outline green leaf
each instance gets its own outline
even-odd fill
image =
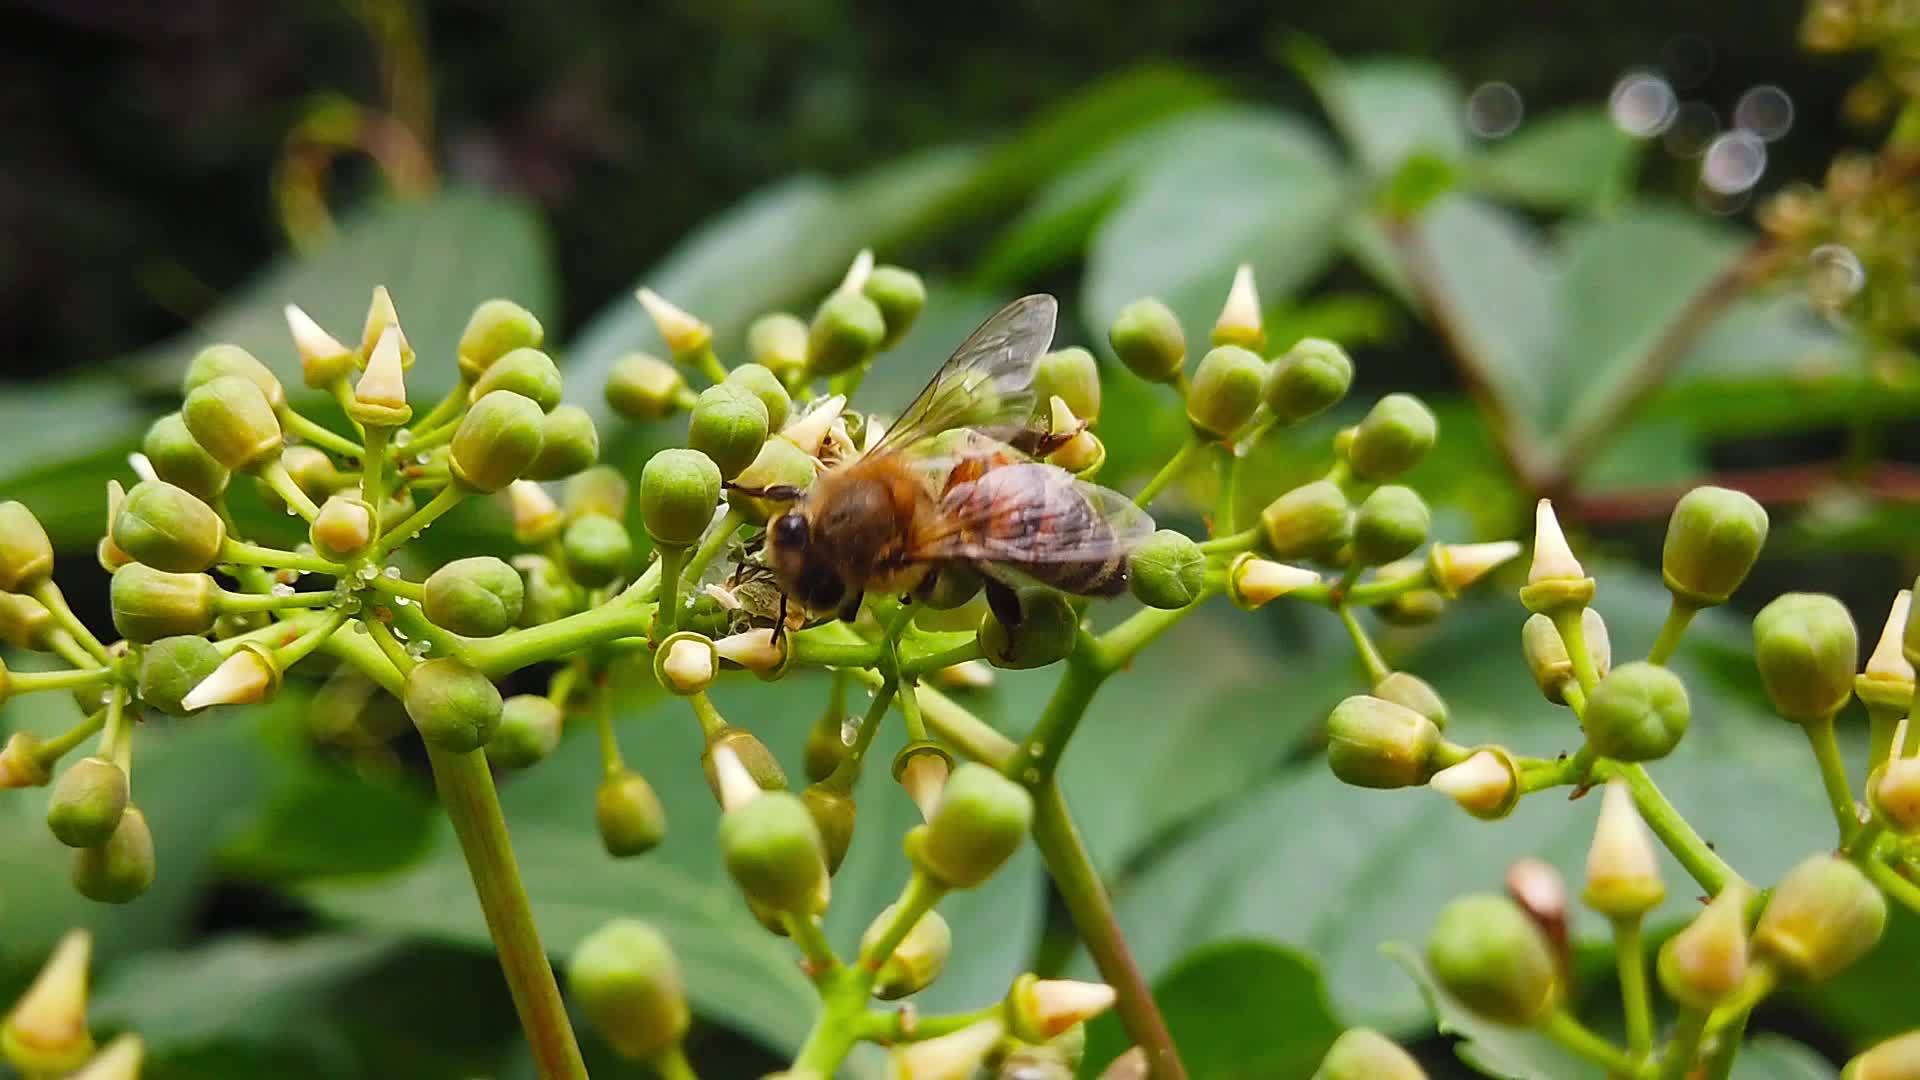
[[[1139,960],[1148,972],[1162,971],[1194,944],[1253,936],[1306,948],[1322,961],[1340,1016],[1391,1030],[1409,1031],[1423,1016],[1418,1000],[1376,951],[1380,940],[1421,940],[1444,902],[1459,893],[1497,887],[1512,860],[1537,854],[1578,881],[1598,806],[1591,799],[1570,806],[1554,792],[1525,800],[1513,816],[1495,825],[1474,820],[1428,790],[1366,791],[1341,786],[1318,761],[1284,770],[1225,811],[1197,824],[1120,885],[1117,908]],[[1676,661],[1694,699],[1694,727],[1676,755],[1652,766],[1652,773],[1682,813],[1739,868],[1755,881],[1768,882],[1808,852],[1831,846],[1831,829],[1803,741],[1753,699],[1746,627],[1735,617],[1718,610],[1702,616]],[[1523,612],[1511,600],[1487,598],[1463,605],[1412,653],[1393,662],[1432,681],[1453,707],[1449,737],[1469,745],[1496,741],[1520,753],[1552,755],[1578,743],[1570,715],[1542,701],[1517,653]],[[1616,657],[1632,656],[1651,644],[1666,610],[1668,596],[1656,580],[1625,567],[1605,567],[1597,606],[1608,619]],[[1305,725],[1322,718],[1324,698],[1357,691],[1359,682],[1276,674],[1266,678],[1267,713],[1276,724]],[[1679,919],[1695,907],[1682,870],[1668,861],[1669,899],[1658,918]],[[1600,935],[1602,922],[1581,911],[1573,924],[1578,938]]]
[[[1191,350],[1200,351],[1238,263],[1251,262],[1267,299],[1288,295],[1320,273],[1333,253],[1342,207],[1347,197],[1338,163],[1322,139],[1298,120],[1282,113],[1246,109],[1235,122],[1214,127],[1207,138],[1183,144],[1181,155],[1159,159],[1138,178],[1125,200],[1104,220],[1091,241],[1082,289],[1083,315],[1090,336],[1103,342],[1106,328],[1123,305],[1144,296],[1156,296],[1168,303],[1188,330]]]
[[[1767,1033],[1748,1041],[1736,1058],[1732,1072],[1733,1080],[1832,1080],[1838,1071],[1834,1065],[1807,1047],[1783,1036]]]
[[[1382,953],[1401,966],[1417,987],[1433,1013],[1440,1033],[1457,1037],[1456,1054],[1481,1074],[1503,1080],[1532,1080],[1548,1076],[1559,1080],[1600,1080],[1605,1074],[1601,1069],[1577,1057],[1545,1035],[1533,1029],[1513,1027],[1484,1020],[1454,1000],[1433,978],[1419,949],[1406,943],[1394,942],[1382,947]]]
[[[1526,124],[1516,132],[1488,149],[1471,168],[1471,175],[1482,190],[1500,200],[1549,209],[1598,209],[1619,201],[1630,189],[1641,145],[1616,127],[1603,109],[1582,107],[1562,110]]]
[[[1155,982],[1152,992],[1193,1080],[1260,1080],[1309,1076],[1343,1028],[1332,1013],[1320,973],[1312,958],[1298,952],[1258,942],[1230,942],[1195,950]],[[1117,1017],[1107,1014],[1088,1026],[1087,1066],[1097,1069],[1129,1046]]]
[[[1409,156],[1423,152],[1444,160],[1456,160],[1466,152],[1467,140],[1463,117],[1465,96],[1451,76],[1439,66],[1419,61],[1391,58],[1374,58],[1351,61],[1338,60],[1315,43],[1297,44],[1295,60],[1335,127],[1373,178],[1389,177]]]
[[[670,813],[669,835],[663,847],[639,859],[612,860],[602,852],[592,826],[592,791],[601,771],[595,741],[588,732],[575,732],[548,761],[504,783],[502,792],[520,865],[546,945],[562,958],[585,935],[616,915],[645,918],[661,928],[675,946],[697,1011],[778,1049],[791,1051],[804,1036],[818,1003],[788,943],[760,928],[727,878],[713,840],[718,815],[699,766],[699,731],[681,701],[653,696],[651,704],[631,704],[620,713],[619,737],[627,761],[644,770]],[[1038,932],[1042,900],[1037,859],[1028,850],[981,889],[954,896],[941,906],[957,938],[953,959],[942,979],[915,1000],[924,1011],[979,1006],[998,997],[1029,960]],[[484,949],[490,944],[457,844],[442,828],[428,857],[414,869],[370,881],[348,880],[312,886],[306,893],[325,911],[384,932]],[[898,844],[919,815],[885,768],[903,740],[893,722],[876,745],[859,789],[860,819],[851,850],[835,881],[826,932],[848,956],[871,917],[896,896],[908,873]],[[714,693],[722,713],[764,737],[798,777],[801,742],[825,696],[823,680],[794,678],[775,685],[743,680]]]

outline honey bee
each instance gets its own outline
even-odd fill
[[[1049,433],[1035,417],[1034,368],[1054,333],[1058,303],[1049,295],[1031,295],[1008,304],[967,338],[874,446],[822,472],[806,491],[767,489],[758,493],[791,500],[791,507],[771,521],[766,534],[766,559],[783,592],[810,612],[852,619],[868,591],[924,594],[947,567],[978,571],[995,614],[1011,626],[1020,620],[1016,587],[1035,582],[1077,595],[1111,595],[1125,590],[1130,552],[1154,530],[1150,517],[1120,493],[1078,480],[1064,469],[1035,459],[1075,433]]]

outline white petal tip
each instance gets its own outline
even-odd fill
[[[1587,576],[1571,550],[1550,500],[1542,498],[1537,505],[1533,558],[1528,577],[1529,584],[1559,580],[1578,580]]]

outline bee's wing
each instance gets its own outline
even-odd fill
[[[1033,410],[1035,361],[1053,340],[1058,304],[1051,295],[1034,294],[1013,301],[983,323],[958,348],[886,433],[871,453],[896,452],[912,443],[958,428],[971,428],[995,440],[1007,441],[1028,425]]]
[[[940,499],[940,512],[910,538],[909,556],[918,561],[962,560],[1020,567],[1096,562],[1128,554],[1153,533],[1154,525],[1149,515],[1121,493],[1077,480],[1060,467],[1027,460],[990,469],[976,479],[951,486]]]

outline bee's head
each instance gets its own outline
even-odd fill
[[[776,517],[769,525],[767,547],[771,567],[783,590],[809,611],[823,612],[836,610],[845,598],[846,588],[841,578],[812,543],[809,521],[801,511],[793,510]]]

